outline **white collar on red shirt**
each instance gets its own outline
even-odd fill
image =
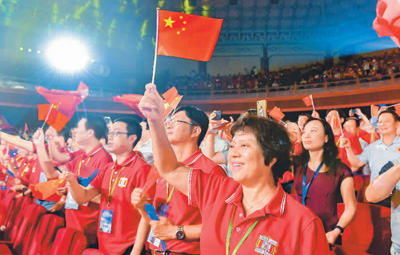
[[[203,152],[202,154],[201,149],[199,149],[191,155],[188,159],[190,159],[195,155],[198,153],[198,154],[193,160],[188,163],[184,163],[188,160],[186,160],[180,163],[186,166],[189,166],[193,164],[202,156],[203,156]]]
[[[91,157],[102,149],[104,148],[102,147],[104,146],[100,145],[98,147],[94,149],[89,153],[86,154],[87,157]]]
[[[287,198],[287,194],[284,192],[282,187],[278,183],[277,189],[274,195],[270,201],[262,210],[264,210],[265,214],[271,214],[280,217],[284,215]],[[242,187],[243,186],[239,185],[235,192],[227,199],[224,201],[228,204],[234,204],[237,206],[242,206],[241,199],[242,201]]]
[[[118,166],[122,166],[122,167],[126,166],[132,162],[132,161],[136,159],[137,155],[135,152],[132,152],[128,158],[121,164],[119,164],[115,161],[113,167],[114,168],[118,165]]]

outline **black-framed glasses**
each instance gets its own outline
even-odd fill
[[[116,137],[121,134],[125,134],[129,136],[130,134],[127,132],[118,131],[114,131],[112,132],[108,132],[108,134],[106,135]]]
[[[189,124],[187,125],[199,126],[196,123],[190,122],[185,121],[176,119],[174,118],[169,118],[165,120],[164,125],[167,126],[175,126],[178,122],[180,123]]]

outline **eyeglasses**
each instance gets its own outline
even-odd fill
[[[109,133],[106,135],[115,137],[121,134],[131,135],[127,132],[115,131],[111,132],[107,132]]]
[[[199,126],[198,125],[192,122],[188,122],[186,121],[180,120],[173,118],[169,118],[165,120],[164,125],[167,126],[176,126],[177,123],[180,122],[178,123],[183,123],[195,126]]]

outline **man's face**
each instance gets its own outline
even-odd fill
[[[304,126],[308,119],[308,118],[309,117],[305,116],[302,115],[298,117],[298,125],[300,129],[303,129]]]
[[[399,126],[397,121],[396,121],[391,113],[383,113],[379,116],[378,123],[378,129],[381,135],[389,135],[396,134],[398,126]]]
[[[78,123],[76,128],[74,130],[74,135],[76,143],[77,143],[80,145],[85,145],[88,139],[89,132],[90,131],[86,129],[86,121],[88,121],[84,118],[82,118]]]
[[[108,134],[108,147],[109,151],[117,155],[121,153],[123,153],[127,151],[132,151],[132,144],[133,136],[128,134],[127,128],[127,124],[123,122],[114,122],[116,123],[112,124]]]
[[[357,123],[356,125],[356,120],[347,120],[344,124],[344,126],[343,126],[346,131],[352,133],[352,134],[357,136],[358,130]]]
[[[194,128],[199,128],[194,125],[186,114],[185,111],[180,111],[170,118],[165,121],[166,132],[169,140],[172,145],[175,145],[181,143],[186,143],[190,137],[192,137]]]

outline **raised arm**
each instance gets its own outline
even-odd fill
[[[144,96],[139,104],[139,108],[148,121],[150,129],[150,134],[152,138],[152,142],[154,161],[161,176],[168,182],[184,194],[188,195],[188,186],[187,184],[189,169],[179,164],[166,134],[163,119],[164,106],[163,105],[163,100],[158,93],[154,84],[147,84]]]
[[[34,152],[33,147],[33,143],[20,138],[20,137],[8,134],[0,131],[0,140],[3,140],[9,143],[26,150],[30,152]]]
[[[55,169],[50,160],[45,147],[44,140],[44,135],[43,130],[39,129],[38,132],[39,132],[38,136],[34,140],[36,146],[38,159],[39,159],[40,166],[42,167],[43,171],[48,179],[53,179],[58,178],[58,173]]]
[[[357,157],[354,153],[351,146],[350,140],[344,137],[341,137],[340,140],[340,146],[345,148],[346,149],[347,157],[351,165],[351,170],[354,172],[358,171],[360,168],[365,166],[365,163],[363,162],[359,159]]]
[[[367,201],[374,203],[381,201],[389,196],[397,184],[400,180],[400,165],[396,159],[395,165],[388,170],[377,177],[370,183],[366,190],[365,195]],[[393,164],[394,163],[390,162],[387,164]]]

